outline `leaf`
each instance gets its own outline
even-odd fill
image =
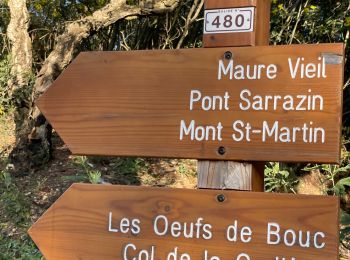
[[[317,165],[317,164],[313,166],[306,166],[301,170],[304,171],[308,171],[308,172],[313,170],[320,169],[320,165]]]
[[[273,171],[275,174],[279,172],[280,168],[278,161],[277,163],[275,163],[273,167]]]
[[[336,183],[336,186],[340,185],[343,186],[350,186],[350,177],[345,178],[341,179]]]
[[[345,167],[341,167],[336,170],[335,172],[338,173],[348,173],[346,172],[350,171],[350,164],[346,165]]]
[[[280,170],[280,174],[286,178],[290,177],[289,176],[289,172],[285,170],[281,171]]]
[[[349,214],[346,212],[342,210],[341,209],[340,216],[340,223],[343,225],[350,225],[350,214]]]

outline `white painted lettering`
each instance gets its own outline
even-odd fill
[[[252,231],[250,227],[246,226],[244,226],[243,228],[242,226],[241,233],[241,241],[244,243],[249,243],[251,241],[252,237]]]
[[[232,134],[232,138],[237,142],[239,142],[243,140],[244,138],[244,132],[241,130],[244,126],[245,125],[243,121],[239,120],[238,120],[233,123],[233,130],[238,133],[236,134],[237,133]]]
[[[277,66],[273,64],[269,64],[271,65],[267,66],[267,69],[266,74],[268,79],[275,79],[277,76]]]
[[[194,222],[186,222],[182,223],[177,221],[170,223],[165,215],[159,215],[154,219],[153,227],[155,234],[159,236],[163,236],[169,233],[174,237],[178,237],[182,236],[185,238],[198,238],[196,239],[202,238],[207,240],[212,238],[212,233],[211,231],[212,227],[209,223],[204,223],[204,219],[200,217]]]
[[[204,260],[220,260],[220,257],[216,256],[209,256],[209,254],[207,250],[205,250],[204,253]]]
[[[267,234],[267,244],[272,245],[276,245],[280,243],[280,238],[279,231],[280,233],[280,228],[279,224],[275,223],[268,223]]]
[[[167,233],[168,229],[168,220],[164,215],[160,215],[155,218],[153,226],[153,229],[156,235],[161,236],[165,235]],[[163,229],[162,231],[159,230],[159,226],[163,226],[162,225],[158,223],[163,223],[164,228]]]
[[[131,233],[135,235],[140,233],[141,229],[140,231],[140,220],[138,219],[134,219],[132,220]]]
[[[167,255],[167,260],[189,260],[191,259],[189,255],[186,253],[182,254],[178,253],[178,247],[175,247],[174,250]],[[179,254],[179,258],[178,256]]]
[[[240,64],[235,65],[232,59],[225,64],[223,60],[219,60],[218,67],[218,80],[221,80],[225,75],[230,80],[234,79],[237,80],[242,80],[246,79],[251,80],[258,80],[263,78],[272,79],[276,78],[277,74],[277,66],[274,64],[265,65],[267,64],[248,64],[244,66]]]
[[[270,136],[274,142],[279,142],[288,143],[292,142],[293,143],[297,142],[300,138],[304,143],[325,143],[325,137],[326,133],[324,128],[318,127],[313,127],[313,122],[310,120],[309,124],[305,123],[300,127],[297,126],[291,127],[280,126],[278,120],[270,124],[266,121],[263,121],[262,130],[262,142],[266,142]],[[237,129],[240,131],[243,133],[241,129]]]
[[[294,245],[295,245],[296,239],[296,235],[294,231],[295,230],[289,229],[284,232],[284,242],[286,246],[290,247]]]
[[[221,122],[220,122],[215,126],[199,126],[195,124],[195,120],[191,120],[190,124],[187,126],[185,121],[181,119],[180,126],[180,140],[183,140],[185,135],[190,136],[190,140],[203,141],[213,140],[213,141],[217,140],[221,141],[222,139],[222,131],[223,127]]]
[[[322,232],[316,232],[314,236],[314,247],[318,249],[321,249],[325,247],[325,242],[323,242],[319,243],[318,239],[320,239],[317,237],[325,238],[325,234]]]
[[[183,120],[181,120],[180,127],[180,140],[183,140],[184,136],[184,134],[187,135],[191,134],[191,140],[195,139],[194,138],[194,129],[195,121],[193,120],[191,120],[191,124],[190,122],[189,127],[187,127],[185,121]]]
[[[229,73],[229,77],[231,81],[232,80],[233,72],[233,60],[230,60],[227,66],[228,67],[225,67],[224,62],[221,60],[219,60],[218,76],[218,80],[221,80],[222,78],[222,74],[226,75],[225,76]]]
[[[289,68],[292,79],[295,79],[296,78],[296,74],[297,74],[300,61],[300,58],[298,58],[296,63],[294,67],[293,64],[293,63],[291,58],[288,58]]]
[[[237,220],[235,220],[232,225],[229,225],[226,230],[226,239],[231,242],[237,242],[238,238],[238,236],[243,243],[247,243],[251,241],[252,237],[252,231],[250,227],[246,226],[242,226],[242,227],[243,228],[239,229]]]
[[[130,248],[135,251],[136,250],[136,246],[135,245],[130,243],[131,244],[127,244],[124,248],[123,257],[124,260],[129,260],[128,255],[128,249]],[[137,258],[132,258],[135,259]]]
[[[198,90],[191,90],[190,99],[190,110],[193,110],[193,104],[201,99],[201,92]]]
[[[282,231],[278,223],[268,223],[267,230],[267,244],[272,245],[283,244],[288,247],[299,246],[303,248],[309,248],[312,246],[317,249],[325,248],[325,242],[320,240],[326,237],[323,232],[316,232],[313,234],[309,231],[305,231],[299,230],[297,233],[294,229],[289,229]]]
[[[242,253],[237,256],[236,260],[250,260],[250,256],[248,254]]]
[[[108,227],[108,231],[111,232],[115,232],[115,233],[119,232],[119,230],[115,228],[112,228],[112,212],[109,212],[109,219],[108,223],[109,221]]]
[[[313,95],[311,89],[308,90],[307,94],[298,95],[294,96],[288,95],[284,96],[278,95],[267,95],[263,96],[257,95],[253,95],[251,91],[247,89],[243,89],[240,93],[240,97],[239,108],[244,111],[251,109],[253,110],[260,111],[278,110],[281,106],[284,111],[314,111],[318,110],[322,111],[324,107],[324,103],[322,95]]]
[[[125,234],[126,233],[130,232],[129,231],[129,228],[130,224],[129,219],[125,218],[123,218],[122,220],[121,218],[120,225],[120,231]]]
[[[305,58],[303,57],[298,57],[295,62],[291,59],[293,58],[288,58],[289,69],[290,73],[292,79],[296,79],[298,75],[300,79],[306,78],[310,79],[317,78],[326,78],[326,66],[325,59],[320,57],[318,59],[318,63],[305,63]]]
[[[248,110],[250,107],[250,100],[245,96],[251,96],[251,92],[249,90],[245,89],[241,91],[240,96],[241,100],[242,100],[247,103],[246,106],[242,105],[241,101],[239,105],[239,106],[241,110]]]
[[[172,223],[171,234],[174,237],[180,237],[181,235],[181,229],[182,231],[181,223],[176,221]]]

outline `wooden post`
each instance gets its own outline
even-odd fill
[[[218,9],[222,9],[254,7],[254,21],[252,29],[223,33],[210,33],[206,32],[203,37],[203,43],[204,47],[229,47],[250,46],[269,45],[270,5],[270,0],[205,0],[205,11],[213,10],[213,14]],[[198,188],[209,189],[230,189],[252,191],[264,191],[264,163],[246,163],[230,161],[218,161],[198,160]],[[219,26],[223,21],[216,20],[214,25]],[[204,22],[208,22],[206,16]]]

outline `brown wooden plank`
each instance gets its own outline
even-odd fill
[[[308,161],[330,163],[338,162],[340,150],[343,70],[342,58],[343,52],[343,44],[321,44],[313,45],[272,46],[228,48],[122,52],[98,52],[82,53],[62,74],[39,101],[38,106],[74,154],[100,155],[143,156],[229,160],[280,161]],[[245,88],[255,95],[278,95],[282,97],[292,95],[298,103],[297,95],[308,95],[310,89],[311,94],[322,96],[323,101],[322,111],[319,102],[314,111],[285,111],[279,104],[275,111],[270,104],[267,111],[241,110],[238,104],[244,102],[239,96]],[[265,128],[271,130],[278,121],[279,130],[283,127],[307,127],[324,129],[324,144],[319,131],[316,143],[303,140],[302,131],[296,132],[295,142],[282,142],[269,136],[263,143],[261,134],[251,134],[251,141],[233,141],[232,134],[240,135],[237,131],[233,131],[232,126],[236,119],[251,124],[254,130],[262,130],[265,121]],[[276,64],[278,73],[275,79],[264,78],[253,80],[231,80],[224,76],[218,81],[218,65],[225,51],[232,51],[234,58],[234,64],[250,65],[263,64]],[[299,57],[303,57],[305,62],[317,62],[318,57],[327,57],[326,78],[300,79],[292,79],[289,72],[288,58],[295,60]],[[194,119],[196,127],[216,126],[222,122],[222,140],[195,141],[185,134],[180,141],[180,127],[182,119],[187,128]],[[198,101],[190,111],[190,94],[192,90],[200,90],[203,96],[220,96],[223,101],[225,92],[230,95],[228,109],[204,111]],[[218,154],[219,147],[225,147],[225,154]],[[311,137],[306,132],[305,138]]]
[[[32,226],[29,233],[47,259],[132,259],[142,249],[148,250],[154,245],[154,258],[140,258],[144,259],[165,259],[174,248],[178,246],[178,253],[188,253],[192,259],[205,259],[203,255],[205,250],[221,259],[235,259],[241,252],[249,255],[250,259],[275,259],[284,257],[289,260],[293,257],[297,260],[329,260],[338,258],[338,217],[339,201],[337,197],[331,197],[262,193],[175,189],[103,185],[75,184]],[[178,231],[173,231],[175,235],[171,235],[171,227],[175,221],[179,222],[178,226],[191,226],[191,223],[197,223],[198,218],[202,218],[198,234],[194,224],[193,237],[186,238],[182,232],[177,238]],[[226,236],[228,227],[236,222],[239,230],[248,225],[253,234],[242,236],[246,243],[241,240],[239,231],[237,241],[229,241]],[[278,244],[268,244],[268,236],[272,242],[277,242],[277,236],[267,233],[269,222],[272,228],[279,226],[281,239]],[[139,224],[133,225],[134,235],[124,219],[124,235],[119,224],[123,218],[139,220]],[[299,243],[299,231],[303,236],[301,242],[306,245],[308,230],[310,234],[309,246],[303,247]],[[226,200],[218,203],[218,197],[221,193]],[[109,232],[109,223],[113,229],[119,229],[119,232]],[[283,233],[287,233],[287,246],[284,242]],[[168,220],[168,227],[165,231],[164,218]],[[293,243],[293,232],[298,235],[297,239]],[[316,245],[323,248],[316,248],[313,240],[316,234]],[[130,248],[126,251],[128,258],[123,257],[125,248]],[[125,246],[132,243],[137,249]],[[210,231],[203,231],[204,224],[210,224],[205,229]],[[157,235],[154,226],[155,221],[159,234]],[[113,214],[109,222],[109,213]]]
[[[257,12],[256,23],[255,46],[269,45],[270,35],[270,17],[271,1],[269,0],[258,0],[256,8]]]

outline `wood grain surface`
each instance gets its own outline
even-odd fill
[[[231,161],[221,161],[203,160],[199,160],[198,163],[197,174],[198,172],[198,180],[197,187],[204,189],[230,189],[234,190],[255,191],[264,191],[264,167],[266,165],[262,162],[248,163],[242,163]]]
[[[74,154],[138,156],[254,161],[301,161],[332,163],[338,162],[340,152],[343,70],[342,56],[343,52],[343,44],[321,44],[313,45],[269,46],[229,48],[120,52],[97,52],[81,53],[38,101],[38,106]],[[239,135],[238,131],[233,131],[233,123],[238,121],[251,124],[252,129],[260,131],[265,120],[270,128],[278,121],[280,134],[282,128],[302,127],[304,123],[311,127],[323,127],[326,135],[322,144],[320,134],[316,143],[305,142],[300,131],[296,135],[296,142],[274,142],[274,135],[262,142],[262,134],[251,134],[251,140],[233,141],[233,134]],[[250,104],[254,95],[264,97],[270,95],[283,97],[312,94],[323,96],[323,108],[319,110],[319,103],[315,105],[316,109],[309,111],[285,111],[280,104],[274,110],[269,102],[268,110],[258,111],[251,108],[244,111],[238,105],[243,102],[240,96],[244,89],[251,91]],[[247,80],[230,79],[222,73],[222,79],[218,80],[219,60],[227,66],[227,61],[223,58],[225,51],[231,51],[233,55],[234,65],[251,66],[259,64],[276,64],[278,71],[276,78],[270,79],[263,75],[261,79]],[[296,63],[297,58],[303,58],[305,63],[311,62],[316,63],[319,57],[327,57],[326,78],[291,78],[288,62],[289,57]],[[185,134],[180,141],[180,128],[182,119],[187,128],[194,119],[195,121],[193,132],[204,128],[222,123],[222,139],[211,140],[213,135],[208,131],[210,140],[191,140],[191,136]],[[190,95],[193,90],[200,91],[203,99],[207,95],[206,102],[214,96],[220,96],[222,100],[225,92],[229,93],[229,110],[220,109],[217,102],[215,110],[204,111],[201,101],[193,102],[193,109],[190,111]],[[224,147],[224,154],[219,153],[219,147]]]
[[[205,259],[204,254],[206,249],[211,256],[217,256],[221,259],[237,259],[238,254],[245,253],[252,259],[269,259],[273,260],[285,258],[291,260],[293,256],[297,260],[335,260],[338,256],[338,216],[339,202],[337,197],[329,197],[264,193],[156,188],[104,185],[74,184],[32,227],[28,232],[48,260],[59,259],[166,259],[168,255],[177,246],[179,255],[186,253],[193,259]],[[280,242],[273,245],[267,243],[269,237],[267,233],[268,223],[279,226]],[[148,251],[154,245],[154,258],[138,258],[138,252],[144,249]],[[235,242],[233,232],[227,239],[227,230],[235,230],[231,226],[236,220],[238,235]],[[128,225],[127,218],[131,224],[134,219],[139,219],[139,233],[133,224]],[[188,228],[192,222],[194,227],[192,237]],[[218,201],[218,195],[223,195],[225,199],[222,203]],[[276,242],[276,235],[270,235],[270,242]],[[310,238],[308,247],[300,246],[299,238],[302,244],[306,245],[310,234]],[[184,236],[184,226],[187,222],[187,237]],[[293,239],[292,230],[296,234],[295,243],[291,245]],[[314,236],[316,233],[316,245],[323,248],[315,248]],[[120,232],[110,232],[108,228],[116,229]],[[247,235],[248,230],[243,226],[250,227],[251,234]],[[197,231],[195,223],[201,223]],[[126,246],[132,244],[137,248]],[[169,224],[165,226],[165,218]],[[244,234],[242,239],[241,230]]]

